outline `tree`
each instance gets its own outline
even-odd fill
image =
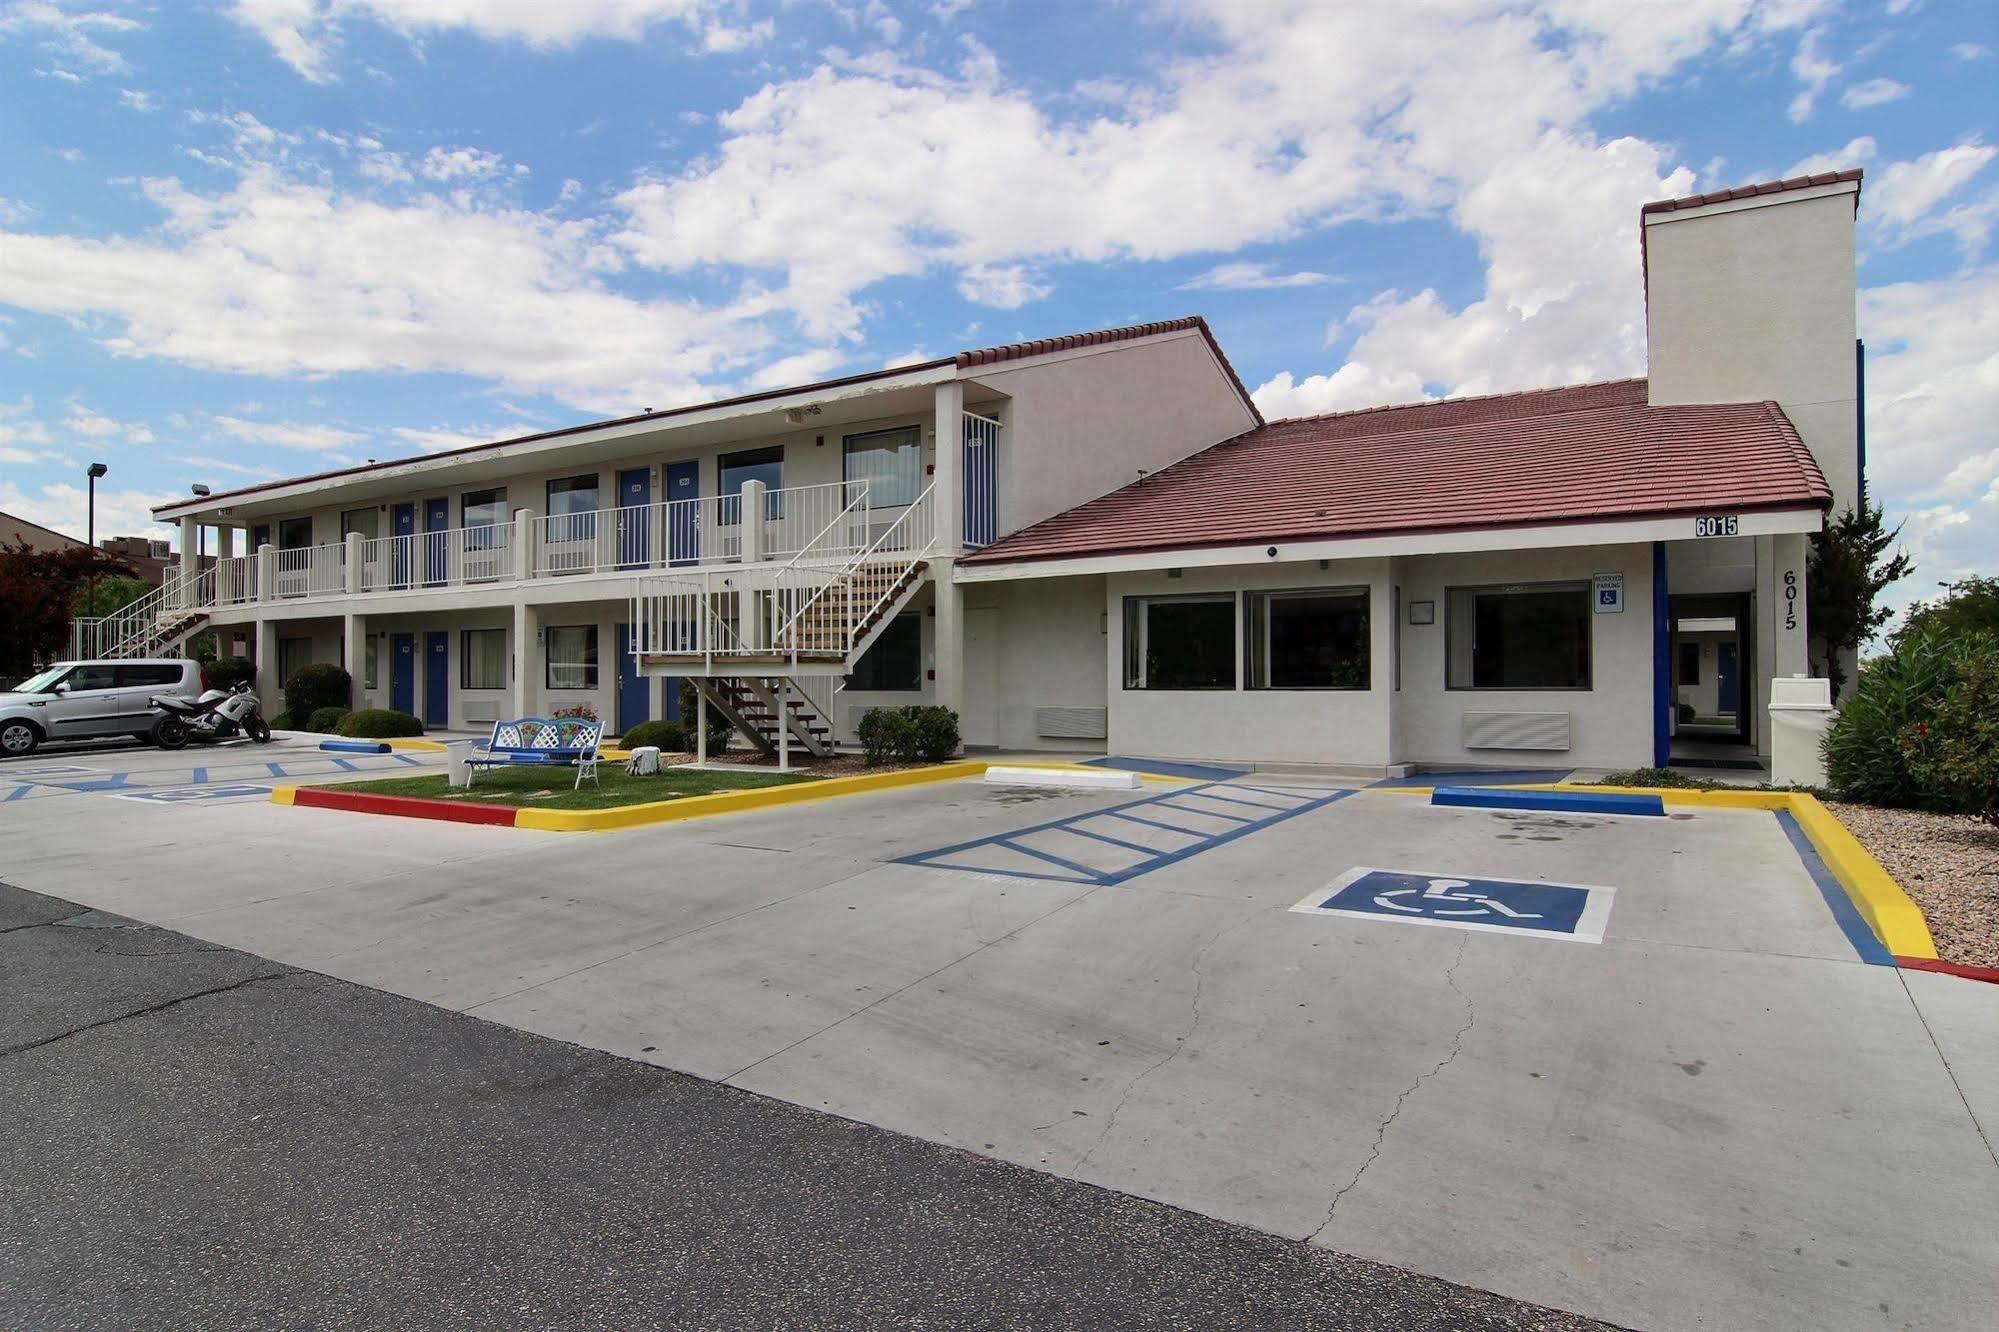
[[[99,579],[77,596],[74,614],[80,618],[100,618],[114,615],[154,590],[152,585],[141,578],[121,575]]]
[[[91,579],[131,574],[129,567],[91,548],[79,546],[53,551],[35,549],[25,542],[0,545],[0,674],[7,684],[25,677],[41,663],[61,656],[68,650],[72,609]]]
[[[1999,640],[1999,578],[1973,575],[1950,585],[1947,596],[1939,600],[1919,603],[1911,609],[1904,623],[1893,635],[1896,639],[1933,632],[1948,637],[1988,634]]]
[[[1881,590],[1909,574],[1913,561],[1900,550],[1884,561],[1882,556],[1898,541],[1901,528],[1884,530],[1881,507],[1863,504],[1857,512],[1850,508],[1813,537],[1807,576],[1807,629],[1821,650],[1834,701],[1838,701],[1847,680],[1841,658],[1870,640],[1890,616],[1890,609],[1875,605]]]

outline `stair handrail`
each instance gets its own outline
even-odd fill
[[[773,629],[770,646],[781,650],[786,634],[811,605],[850,570],[857,556],[849,552],[848,561],[830,580],[819,583],[811,596],[797,606],[791,615],[780,624],[776,622],[778,592],[791,589],[800,579],[798,566],[828,534],[851,520],[858,510],[865,528],[871,516],[871,481],[866,479],[848,484],[858,487],[858,494],[808,542],[771,576]],[[797,651],[794,643],[790,652],[793,668],[797,663]]]
[[[95,658],[113,658],[122,655],[121,649],[149,640],[156,629],[159,615],[166,611],[188,613],[208,604],[201,594],[202,585],[211,579],[212,570],[205,568],[179,573],[164,581],[162,585],[109,616],[98,618],[91,626],[94,650],[84,655]]]
[[[929,519],[935,485],[933,480],[864,551],[854,557],[835,575],[815,591],[780,628],[774,637],[773,646],[779,646],[809,609],[833,588],[840,585],[857,570],[870,563],[875,555],[891,542],[915,518]],[[910,555],[890,587],[864,615],[853,615],[849,606],[849,620],[841,633],[847,649],[851,650],[855,628],[886,601],[894,586],[922,557],[921,551],[927,550],[930,538],[926,537],[919,545],[890,548],[907,550]],[[797,647],[794,641],[790,649],[795,667]]]

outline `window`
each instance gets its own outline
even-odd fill
[[[772,446],[720,455],[718,462],[719,493],[722,498],[720,516],[721,523],[732,525],[741,522],[739,497],[744,484],[752,480],[760,481],[772,492],[782,487],[783,446]],[[780,502],[774,494],[767,498],[768,517],[776,518],[780,511]]]
[[[278,526],[278,548],[284,550],[301,549],[311,546],[313,541],[313,523],[310,517],[282,519]]]
[[[311,640],[307,638],[281,638],[278,643],[278,672],[280,689],[302,667],[311,663]]]
[[[350,534],[358,533],[365,539],[376,539],[380,534],[380,512],[378,507],[370,507],[345,511],[341,515],[341,535],[343,539]]]
[[[1699,642],[1685,642],[1680,645],[1680,674],[1679,683],[1683,685],[1698,685],[1699,681],[1701,653]]]
[[[364,660],[364,679],[363,688],[368,691],[378,688],[378,663],[380,639],[378,635],[370,634],[365,637]]]
[[[596,625],[583,626],[549,627],[545,634],[546,650],[545,681],[548,689],[595,689],[598,683],[598,633]]]
[[[850,690],[884,692],[918,691],[922,688],[921,645],[921,615],[905,614],[893,619],[856,663],[854,672],[847,677],[845,687]]]
[[[508,674],[507,631],[502,628],[489,629],[470,629],[461,631],[461,689],[502,689],[506,687]]]
[[[465,528],[464,545],[465,550],[498,549],[505,539],[496,529],[508,521],[506,488],[501,487],[462,493],[461,499],[461,526]]]
[[[1234,688],[1236,684],[1235,598],[1225,594],[1125,598],[1124,606],[1125,636],[1125,689],[1197,690]]]
[[[117,668],[117,688],[153,688],[177,685],[181,682],[182,668],[174,664],[157,663],[126,665]]]
[[[870,507],[905,505],[914,501],[922,491],[923,469],[920,427],[905,427],[844,437],[844,480],[850,484],[849,499],[853,495],[851,483],[867,481]]]
[[[1247,593],[1247,686],[1253,689],[1335,689],[1360,690],[1371,688],[1368,595],[1365,590],[1300,589]]]
[[[595,473],[549,480],[546,485],[547,538],[550,542],[592,540],[595,534],[595,511],[599,506],[599,479]]]
[[[115,666],[107,664],[87,664],[75,667],[59,682],[73,692],[111,689],[117,687]]]
[[[1591,608],[1587,583],[1449,589],[1447,596],[1448,688],[1457,689],[1534,690],[1587,690],[1591,688]]]

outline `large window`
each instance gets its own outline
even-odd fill
[[[844,478],[849,484],[859,482],[868,482],[870,507],[906,505],[914,501],[922,491],[923,471],[920,427],[905,427],[844,437]]]
[[[364,677],[363,688],[368,691],[378,688],[378,665],[380,638],[377,634],[369,634],[365,637],[364,660]]]
[[[1236,681],[1235,599],[1231,593],[1127,598],[1124,603],[1125,659],[1125,689],[1194,690],[1235,688]]]
[[[503,628],[488,629],[470,629],[461,631],[461,689],[503,690],[507,685],[508,670],[507,631]]]
[[[1680,684],[1694,686],[1699,684],[1700,676],[1701,646],[1697,641],[1680,643]]]
[[[549,480],[546,485],[547,539],[551,541],[589,540],[594,538],[595,528],[594,512],[599,506],[599,480],[596,473]]]
[[[365,539],[374,539],[380,535],[380,511],[378,505],[344,511],[341,516],[341,535],[343,539],[348,535],[357,533]]]
[[[311,640],[307,638],[281,638],[278,642],[278,667],[279,685],[281,690],[299,669],[311,662]]]
[[[1591,688],[1591,609],[1588,584],[1566,583],[1454,589],[1448,591],[1448,687],[1455,689],[1527,690],[1587,690]]]
[[[313,544],[313,523],[310,517],[282,519],[278,525],[278,549],[285,550],[301,549],[309,547]]]
[[[580,626],[552,626],[545,631],[546,653],[545,682],[548,689],[595,689],[598,683],[598,631],[595,625]]]
[[[921,615],[903,614],[892,620],[856,663],[855,671],[846,678],[846,689],[856,691],[893,692],[919,691],[922,687],[921,646]]]
[[[464,492],[461,497],[461,526],[466,529],[464,544],[466,550],[497,549],[505,539],[497,529],[508,521],[507,492],[504,487]]]
[[[1247,593],[1247,684],[1252,689],[1366,689],[1370,687],[1369,624],[1368,596],[1365,590],[1315,589],[1288,589]]]
[[[732,525],[741,522],[739,498],[743,485],[752,480],[761,482],[772,492],[782,488],[783,449],[781,445],[722,454],[718,460],[718,493],[722,497],[720,519],[723,523]],[[774,494],[767,498],[768,516],[776,518],[780,511],[780,502]]]

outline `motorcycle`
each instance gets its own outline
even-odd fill
[[[246,681],[227,691],[212,688],[193,701],[165,696],[149,698],[149,704],[163,713],[151,728],[150,741],[163,750],[180,750],[191,742],[214,743],[245,735],[260,745],[271,740],[271,729],[261,713],[260,702]]]

